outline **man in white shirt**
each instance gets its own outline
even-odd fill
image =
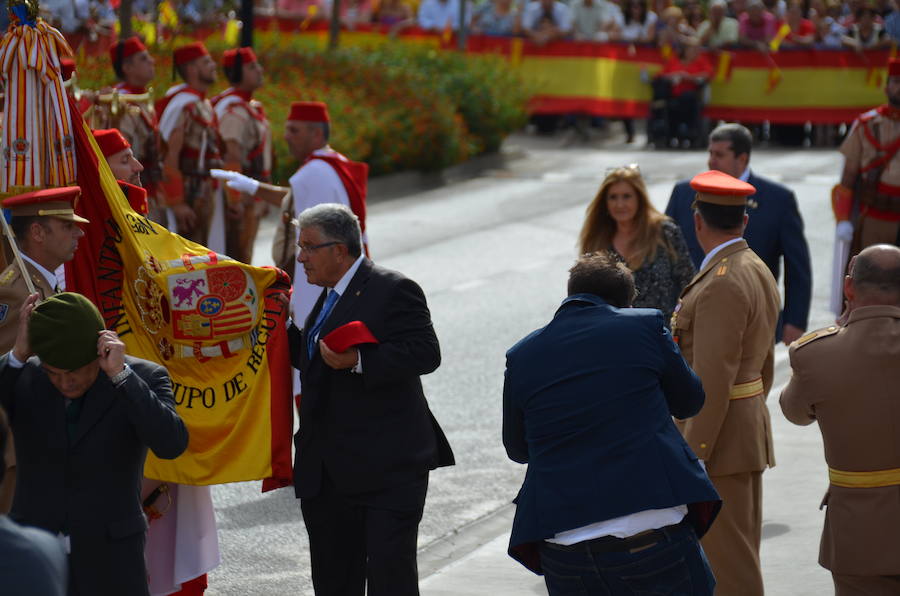
[[[459,13],[460,11],[459,0],[423,0],[419,7],[417,18],[419,27],[427,31],[435,31],[440,32],[449,29],[456,31],[459,27]],[[471,17],[471,12],[467,7],[465,16],[467,25]]]
[[[737,44],[739,36],[739,24],[737,19],[726,16],[727,4],[725,0],[714,0],[710,3],[709,18],[700,25],[697,32],[697,36],[704,47],[714,48]]]
[[[574,36],[576,40],[587,41],[607,41],[624,27],[624,18],[620,8],[616,5],[606,0],[573,0],[571,7],[574,25]]]

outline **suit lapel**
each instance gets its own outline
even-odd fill
[[[340,297],[320,330],[319,337],[323,337],[336,328],[348,321],[350,316],[358,304],[372,271],[372,262],[364,258],[345,291]]]
[[[106,374],[101,370],[96,380],[86,394],[78,399],[86,399],[79,418],[74,440],[72,442],[73,448],[106,413],[116,398],[115,389]]]

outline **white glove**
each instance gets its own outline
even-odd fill
[[[852,241],[854,229],[852,223],[849,221],[843,220],[845,221],[839,221],[836,226],[836,238],[841,241],[848,243]]]
[[[234,171],[218,169],[211,169],[210,173],[213,178],[227,181],[228,187],[239,192],[254,196],[258,190],[260,182],[254,179]]]

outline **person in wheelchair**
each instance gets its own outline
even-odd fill
[[[703,141],[702,121],[701,114],[708,82],[713,74],[713,65],[696,38],[685,38],[677,52],[673,54],[652,82],[653,92],[653,101],[651,105],[651,117],[648,123],[648,140],[657,147],[675,145],[686,146],[698,146]]]

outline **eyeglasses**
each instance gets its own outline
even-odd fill
[[[312,253],[322,248],[335,245],[342,244],[338,241],[330,241],[314,245],[308,245],[298,244],[298,248],[300,252]]]

